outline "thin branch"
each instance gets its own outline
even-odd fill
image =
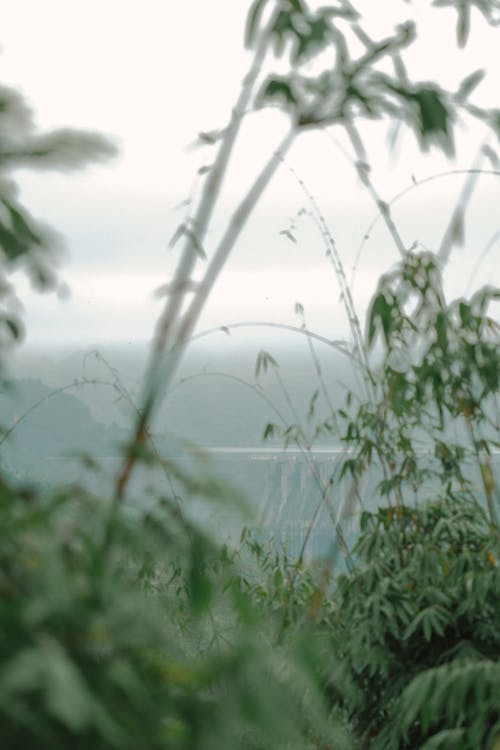
[[[422,179],[413,181],[412,184],[403,189],[395,195],[386,205],[390,208],[407,194],[428,183],[448,177],[468,174],[475,170],[467,169],[458,169],[456,170],[449,170],[439,173],[434,174]],[[377,224],[383,217],[381,210],[379,209],[378,213],[374,216],[364,233],[356,254],[352,267],[352,272],[350,285],[352,289],[354,285],[354,276],[362,254],[364,247],[369,239],[373,230]],[[500,170],[495,170],[477,169],[477,174],[500,176]]]
[[[464,238],[464,216],[471,199],[480,174],[481,164],[484,159],[484,150],[485,143],[483,143],[476,157],[474,165],[468,172],[467,176],[447,227],[443,236],[437,256],[441,261],[444,267],[448,260],[453,246],[457,244],[463,244]]]
[[[381,199],[369,175],[370,168],[366,151],[355,125],[350,120],[346,119],[344,123],[344,127],[351,141],[356,155],[357,161],[356,167],[361,181],[366,188],[376,204],[393,240],[402,258],[406,255],[406,249],[399,232],[392,218],[390,211],[390,205]]]
[[[345,341],[329,339],[308,329],[287,324],[264,321],[246,321],[226,324],[205,330],[193,335],[189,341],[193,341],[215,333],[226,332],[234,329],[264,327],[286,330],[308,337],[335,349],[340,353],[346,356],[355,364],[361,366],[362,364],[348,348]]]

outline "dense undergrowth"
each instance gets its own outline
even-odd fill
[[[369,312],[366,338],[362,336],[335,247],[317,216],[336,269],[351,326],[353,360],[361,373],[364,392],[348,394],[345,406],[321,421],[317,429],[336,434],[350,452],[342,473],[353,482],[346,504],[363,503],[363,477],[374,464],[381,471],[376,511],[362,513],[358,541],[347,550],[341,524],[348,507],[333,515],[331,557],[308,567],[274,542],[245,531],[239,547],[229,547],[201,527],[187,510],[192,496],[204,496],[207,504],[221,498],[221,485],[185,474],[159,456],[150,440],[149,423],[203,306],[201,293],[181,316],[182,284],[197,258],[243,111],[249,105],[265,51],[291,42],[291,73],[265,78],[256,102],[277,102],[290,114],[292,137],[312,126],[340,125],[350,137],[362,183],[374,193],[364,148],[355,127],[356,118],[398,118],[413,127],[422,145],[452,151],[454,117],[460,109],[498,130],[498,113],[467,104],[478,77],[469,77],[457,93],[408,80],[401,55],[416,35],[410,23],[379,43],[362,32],[356,10],[348,1],[314,11],[298,0],[273,4],[265,29],[259,27],[266,2],[252,4],[247,32],[257,54],[229,126],[219,134],[220,148],[197,214],[182,229],[186,242],[177,280],[160,321],[133,436],[126,448],[113,497],[100,497],[81,486],[61,484],[50,490],[0,479],[0,746],[7,748],[87,748],[207,750],[225,748],[427,748],[498,748],[500,741],[500,603],[498,497],[494,461],[498,438],[499,330],[490,308],[500,293],[489,287],[449,304],[443,292],[442,273],[467,205],[463,202],[438,253],[405,248],[385,204],[376,199],[402,260],[380,283]],[[22,99],[7,87],[0,91],[0,168],[0,239],[3,268],[1,355],[21,332],[6,274],[22,265],[38,285],[57,284],[50,258],[50,239],[16,200],[14,185],[5,175],[16,165],[68,167],[111,154],[111,146],[98,137],[66,132],[38,136]],[[168,488],[145,510],[130,515],[125,504],[130,478],[138,465],[164,466],[181,489],[182,500]],[[272,172],[266,169],[233,216],[205,280],[207,293]],[[458,11],[458,43],[466,44],[470,7],[476,4],[489,22],[496,22],[497,3],[449,2]],[[315,54],[334,52],[334,75],[313,77],[301,69]],[[349,58],[346,34],[352,32],[366,49],[356,60]],[[301,446],[300,424],[285,435]],[[394,63],[394,74],[376,68],[381,59]],[[334,561],[340,552],[349,563],[339,574]],[[325,488],[321,501],[332,502]]]

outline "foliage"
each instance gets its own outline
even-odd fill
[[[327,720],[311,657],[311,648],[302,638],[276,652],[266,634],[265,620],[254,607],[231,554],[185,520],[174,503],[165,497],[150,513],[113,518],[113,547],[104,544],[110,506],[76,487],[60,490],[50,497],[1,484],[0,495],[3,522],[0,537],[0,616],[2,627],[0,686],[1,705],[0,739],[3,747],[61,748],[65,747],[136,748],[305,747],[314,737],[341,738]]]
[[[472,488],[470,472],[472,460],[477,463],[492,524],[497,524],[491,456],[491,446],[497,446],[498,422],[495,418],[495,406],[499,388],[500,356],[499,324],[487,314],[490,303],[500,298],[500,290],[490,287],[481,288],[469,300],[459,299],[447,305],[443,291],[439,258],[427,252],[417,253],[410,251],[392,273],[382,276],[368,314],[367,343],[373,347],[378,335],[382,338],[383,354],[377,367],[370,372],[374,394],[371,401],[360,403],[352,420],[345,409],[339,414],[344,420],[346,445],[354,447],[354,455],[344,465],[344,470],[359,478],[375,460],[380,464],[385,478],[380,484],[381,494],[399,505],[403,503],[405,487],[418,499],[429,480],[448,494]]]
[[[354,572],[337,578],[335,589],[335,614],[332,621],[332,638],[337,664],[327,678],[327,686],[332,702],[342,707],[365,747],[404,750],[412,748],[490,748],[500,732],[500,715],[498,709],[498,677],[500,666],[500,634],[497,621],[500,615],[499,539],[484,513],[471,499],[455,493],[453,497],[443,497],[416,506],[397,509],[380,508],[377,512],[363,514],[361,535],[354,551],[358,561]]]
[[[4,356],[5,346],[22,337],[23,329],[17,310],[15,291],[8,280],[9,274],[20,267],[24,269],[35,287],[41,290],[54,288],[58,283],[54,272],[56,237],[53,231],[34,219],[17,198],[17,187],[11,176],[12,171],[22,168],[68,170],[80,169],[89,163],[106,160],[116,153],[115,147],[110,140],[99,134],[92,132],[61,129],[45,133],[37,132],[31,110],[18,92],[6,86],[0,86],[0,336],[0,357]]]

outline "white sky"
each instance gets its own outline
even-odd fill
[[[161,305],[151,292],[170,278],[177,250],[167,251],[168,242],[183,214],[173,208],[188,195],[197,169],[212,160],[211,151],[187,148],[201,131],[224,126],[250,59],[241,42],[248,0],[31,0],[2,0],[0,81],[20,88],[33,106],[41,128],[70,125],[102,131],[117,137],[123,155],[113,163],[78,175],[22,174],[23,197],[34,213],[63,233],[68,250],[61,265],[61,276],[71,287],[71,297],[63,302],[52,295],[34,295],[20,278],[18,288],[26,308],[27,344],[90,343],[148,340]],[[298,224],[296,245],[279,233],[307,202],[288,166],[293,168],[319,201],[343,259],[348,277],[361,240],[376,211],[349,166],[326,133],[304,135],[291,152],[239,242],[213,294],[199,327],[205,328],[248,319],[298,323],[293,311],[297,299],[303,303],[310,327],[335,339],[348,331],[333,273],[329,267],[320,235],[305,218]],[[384,15],[380,18],[381,3],[363,0],[357,4],[375,35],[390,33],[393,23],[411,16],[422,24],[422,36],[409,59],[416,75],[454,89],[473,68],[486,67],[490,75],[476,92],[480,104],[499,105],[498,42],[500,31],[488,29],[478,14],[473,14],[471,39],[465,51],[457,51],[454,41],[455,15],[446,9],[427,12],[428,1],[384,0]],[[420,156],[411,133],[404,136],[396,155],[387,156],[387,127],[364,127],[376,184],[385,200],[410,184],[412,173],[419,179],[447,168],[469,168],[482,136],[481,130],[461,133],[457,158],[451,165],[435,154]],[[447,177],[410,192],[393,210],[407,245],[418,239],[432,249],[438,246],[464,177]],[[278,142],[286,121],[276,113],[258,112],[247,118],[223,200],[206,244],[209,249],[255,170]],[[464,294],[478,255],[498,227],[500,184],[495,178],[485,178],[472,203],[466,248],[456,251],[448,273],[451,292]],[[379,274],[398,258],[380,222],[360,258],[353,291],[362,315]],[[476,283],[498,283],[496,246],[478,269]]]

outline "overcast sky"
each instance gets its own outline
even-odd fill
[[[225,125],[250,59],[243,47],[243,29],[248,0],[25,0],[2,0],[1,81],[20,88],[34,108],[41,128],[68,125],[99,130],[117,139],[122,155],[114,162],[79,175],[20,174],[23,197],[32,212],[63,233],[67,250],[61,259],[60,274],[72,291],[65,302],[52,295],[36,296],[19,280],[28,332],[27,345],[147,341],[162,303],[151,294],[171,276],[178,250],[168,250],[168,242],[184,213],[174,207],[189,195],[197,169],[214,159],[211,150],[191,147],[198,133]],[[326,261],[323,240],[307,217],[298,219],[295,244],[281,233],[307,203],[291,167],[321,205],[349,276],[362,239],[376,211],[335,142],[336,131],[304,135],[290,153],[236,247],[200,323],[200,329],[245,320],[297,322],[293,304],[302,302],[310,326],[333,339],[348,332],[334,275]],[[427,11],[427,1],[383,0],[384,16],[380,17],[381,2],[366,0],[357,3],[374,35],[389,33],[395,21],[417,18],[422,36],[410,58],[413,74],[453,89],[472,70],[484,66],[490,73],[476,93],[479,103],[499,106],[498,44],[500,31],[488,28],[478,14],[473,14],[471,39],[465,51],[457,51],[454,36],[455,15],[449,10]],[[412,135],[407,133],[391,156],[387,148],[387,125],[363,128],[379,192],[387,200],[417,180],[447,169],[469,168],[484,134],[478,129],[461,129],[456,160],[449,165],[441,155],[420,155]],[[437,248],[464,178],[457,176],[436,180],[410,192],[394,206],[394,216],[409,247],[415,239],[430,248]],[[276,145],[285,126],[284,117],[274,112],[258,112],[247,117],[220,209],[206,243],[209,251],[238,197]],[[471,205],[466,247],[455,251],[448,274],[450,293],[464,294],[479,256],[499,226],[500,183],[492,177],[483,179]],[[398,258],[380,221],[363,248],[354,279],[354,294],[362,316],[378,275]],[[498,246],[494,246],[477,270],[473,284],[498,283]]]

